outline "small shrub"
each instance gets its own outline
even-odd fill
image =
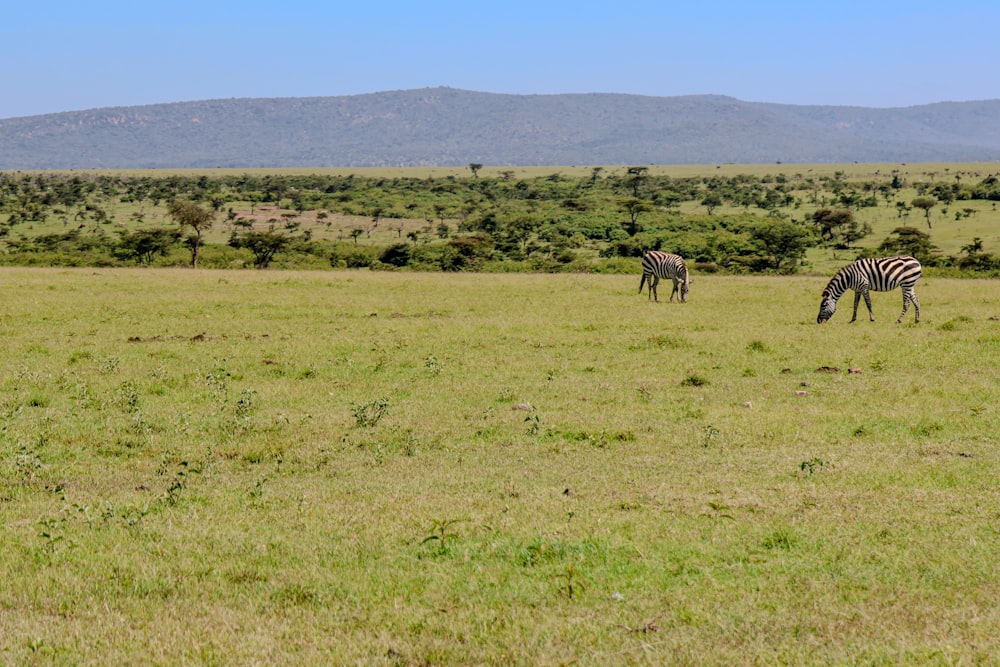
[[[708,384],[708,380],[702,376],[698,374],[691,374],[681,382],[682,387],[683,386],[700,387]]]
[[[365,404],[353,406],[353,414],[356,421],[356,426],[360,428],[370,428],[376,426],[387,413],[389,407],[389,403],[388,399],[383,397],[369,402]]]
[[[764,538],[762,545],[765,549],[772,550],[778,550],[789,551],[794,545],[796,540],[793,534],[789,531],[785,529],[779,529]]]
[[[817,457],[815,457],[807,461],[803,461],[800,465],[800,470],[811,476],[815,472],[821,470],[826,463]]]
[[[47,408],[50,404],[50,398],[43,393],[37,392],[31,394],[26,402],[29,407]]]

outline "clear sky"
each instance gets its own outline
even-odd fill
[[[722,94],[748,101],[800,104],[898,107],[937,102],[1000,99],[1000,2],[996,0],[800,0],[755,2],[751,0],[453,1],[303,0],[218,0],[151,2],[140,0],[21,0],[5,2],[0,23],[0,118],[96,108],[224,98],[334,96],[440,86],[495,93],[536,94],[607,92],[662,96]]]

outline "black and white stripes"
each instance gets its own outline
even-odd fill
[[[874,322],[869,291],[891,291],[898,287],[902,289],[903,299],[903,310],[896,323],[901,322],[912,302],[915,309],[915,323],[920,321],[920,308],[919,301],[914,291],[914,285],[921,276],[922,268],[918,260],[908,256],[896,256],[885,258],[866,258],[860,259],[841,269],[831,280],[824,290],[817,322],[822,323],[830,319],[836,310],[837,301],[847,289],[855,289],[854,308],[851,323],[856,320],[859,301],[863,295],[870,316],[870,320]]]
[[[648,282],[650,298],[658,301],[657,286],[660,278],[670,278],[674,282],[670,300],[673,301],[675,295],[680,292],[680,301],[686,303],[690,287],[690,280],[688,270],[684,260],[679,255],[656,251],[649,251],[642,259],[642,265],[643,275],[640,283],[639,292],[643,290],[644,285]]]

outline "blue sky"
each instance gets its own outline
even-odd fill
[[[96,108],[222,98],[328,96],[441,86],[496,93],[533,94],[608,92],[661,96],[723,94],[749,101],[803,104],[897,107],[937,102],[1000,99],[1000,3],[995,0],[950,1],[845,0],[780,2],[671,0],[591,1],[408,2],[289,0],[278,2],[213,0],[173,2],[32,0],[6,3],[0,25],[0,58],[5,65],[0,84],[0,118]]]

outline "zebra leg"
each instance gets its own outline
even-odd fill
[[[653,274],[649,281],[650,286],[650,290],[653,297],[654,301],[658,302],[658,293],[657,289],[658,283],[660,279],[658,275]]]
[[[874,322],[875,320],[872,310],[872,307],[870,297],[870,292],[866,288],[863,292],[863,296],[868,310],[871,322]]]
[[[909,298],[904,291],[903,300],[903,308],[901,314],[897,320],[897,324],[901,323],[908,309],[909,305]]]
[[[897,323],[901,323],[904,318],[908,309],[910,302],[913,302],[915,311],[915,323],[919,321],[919,302],[914,292],[912,291],[903,291],[903,309],[901,314],[897,320]]]
[[[856,288],[854,298],[852,319],[849,321],[852,323],[856,321],[858,307],[861,296],[861,291]]]
[[[674,296],[678,294],[679,288],[678,280],[675,276],[673,279],[673,287],[670,298],[670,301],[673,302]]]

